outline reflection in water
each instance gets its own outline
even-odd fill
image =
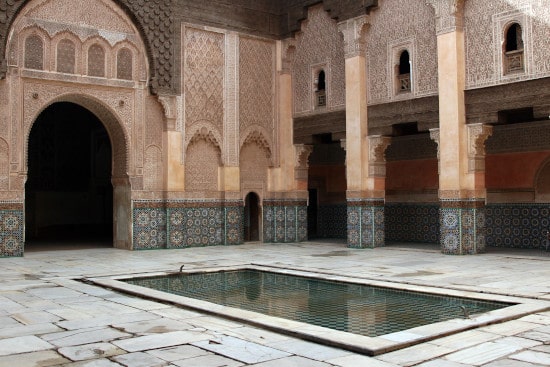
[[[129,283],[201,300],[311,324],[367,336],[376,336],[404,330],[423,325],[463,317],[465,308],[471,314],[481,313],[508,306],[508,304],[490,302],[410,292],[350,283],[337,282],[277,273],[252,270],[212,272],[190,274],[182,274],[125,280]]]

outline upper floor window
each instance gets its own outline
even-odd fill
[[[75,72],[75,43],[68,39],[63,39],[58,43],[57,48],[57,70],[58,72],[74,74]]]
[[[524,71],[524,46],[521,26],[517,23],[512,23],[505,32],[504,55],[504,69],[506,74],[516,72],[520,72]]]
[[[398,84],[398,93],[407,92],[411,92],[411,66],[409,52],[405,49],[400,55],[399,60],[397,80]]]
[[[88,50],[88,76],[103,77],[105,76],[105,52],[103,48],[97,44],[93,44]]]
[[[326,105],[326,79],[325,72],[324,70],[320,70],[316,77],[316,86],[315,95],[316,99],[315,101],[316,107],[325,107]]]
[[[131,50],[127,48],[121,48],[117,54],[117,78],[120,79],[131,80],[133,77],[133,58]]]
[[[44,54],[43,56],[44,48],[43,41],[39,36],[35,35],[28,36],[25,41],[25,45],[24,62],[25,68],[43,70],[44,62],[43,63]]]

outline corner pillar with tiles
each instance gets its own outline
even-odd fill
[[[437,38],[439,106],[439,129],[431,130],[431,136],[438,144],[439,171],[440,227],[441,252],[458,255],[482,253],[485,249],[485,207],[486,197],[484,161],[485,157],[484,142],[491,133],[491,128],[485,125],[466,125],[465,98],[465,45],[463,25],[463,14],[464,2],[453,0],[428,0],[435,10]]]

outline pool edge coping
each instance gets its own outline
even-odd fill
[[[371,356],[375,356],[480,327],[512,320],[535,313],[550,310],[550,301],[480,292],[433,287],[421,285],[385,281],[322,273],[306,269],[302,270],[290,269],[253,264],[183,269],[179,272],[157,272],[94,277],[85,278],[85,280],[99,286],[109,288],[143,298],[173,304],[180,307],[224,318],[298,338]],[[389,288],[396,290],[407,291],[496,302],[510,303],[513,305],[484,313],[471,318],[455,319],[425,325],[393,333],[372,337],[340,331],[296,321],[249,311],[173,294],[123,282],[126,279],[178,274],[241,270],[247,269],[259,270],[326,280]]]

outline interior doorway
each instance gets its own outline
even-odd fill
[[[59,102],[51,105],[38,116],[29,134],[28,149],[28,174],[25,189],[25,213],[26,231],[25,236],[27,248],[42,244],[50,246],[59,246],[65,244],[90,244],[94,246],[113,246],[113,187],[111,183],[112,161],[112,148],[108,133],[100,120],[91,112],[78,104],[67,102]]]
[[[260,220],[261,216],[260,205],[260,201],[258,196],[256,193],[250,192],[245,199],[245,210],[244,217],[245,221],[244,226],[244,238],[245,242],[260,241]]]

